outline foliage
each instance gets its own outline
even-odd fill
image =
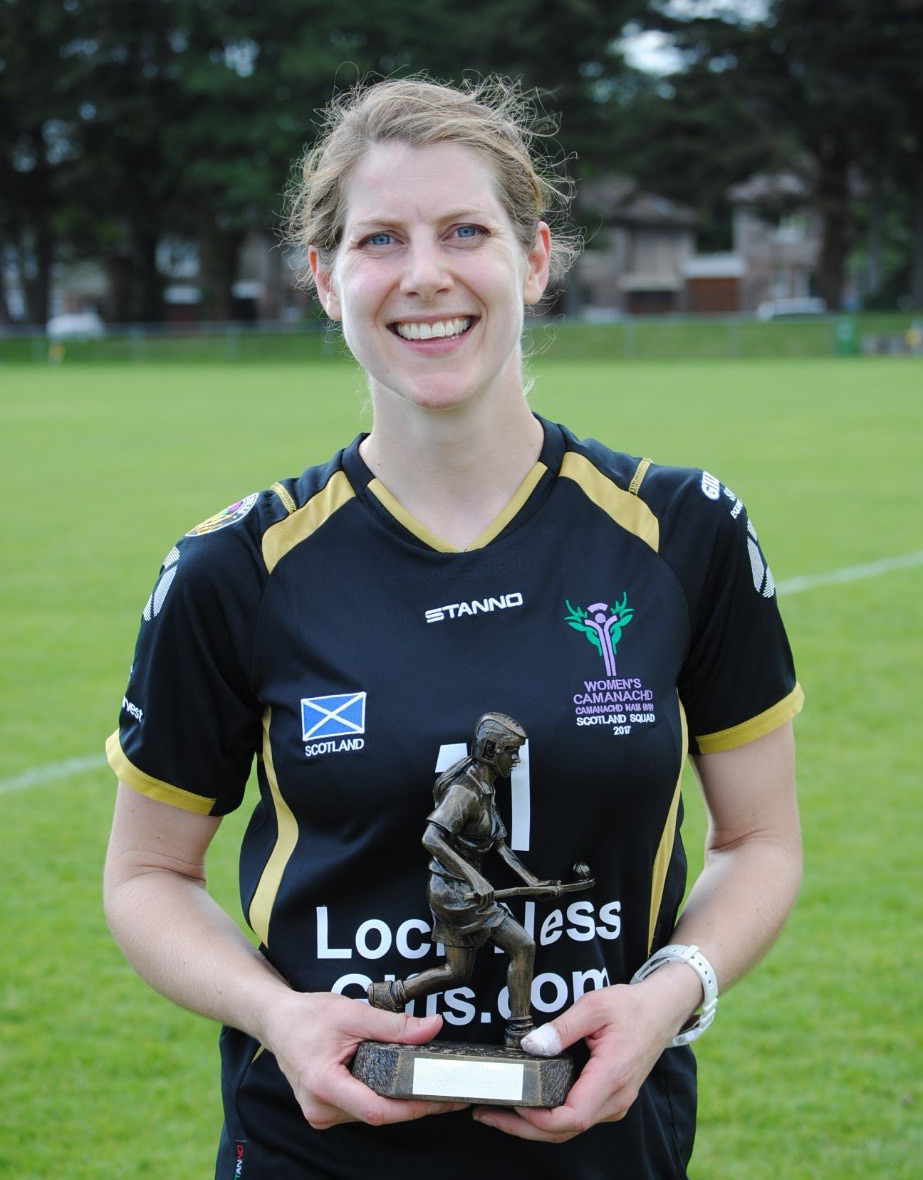
[[[630,149],[636,169],[668,195],[692,191],[705,215],[714,214],[729,186],[755,172],[787,171],[799,176],[823,226],[818,271],[819,292],[833,308],[841,305],[849,253],[856,244],[858,210],[870,210],[869,189],[914,196],[901,202],[904,225],[917,223],[920,273],[912,279],[916,307],[923,302],[923,197],[923,5],[919,0],[849,0],[832,10],[823,0],[767,0],[765,19],[743,20],[738,6],[719,7],[712,15],[688,17],[696,9],[662,0],[651,4],[644,24],[668,35],[685,65],[636,110],[647,135],[632,138]]]
[[[103,0],[4,0],[0,5],[0,178],[16,182],[0,187],[0,245],[15,246],[22,267],[31,242],[40,243],[41,284],[29,309],[31,321],[45,321],[51,261],[68,250],[103,256],[114,281],[116,320],[157,320],[161,314],[157,248],[170,235],[198,240],[206,276],[207,318],[227,318],[241,242],[247,229],[269,231],[277,219],[289,164],[312,134],[314,115],[335,89],[371,76],[422,70],[454,80],[467,72],[503,72],[545,90],[548,108],[566,117],[572,151],[599,142],[606,130],[599,92],[623,67],[613,45],[626,18],[642,6],[640,0],[469,0],[462,23],[449,0],[431,0],[423,20],[416,0],[396,0],[386,6],[362,0],[345,7],[303,0]]]
[[[423,20],[417,0],[357,0],[348,7],[298,0],[0,0],[0,255],[22,280],[30,322],[45,322],[53,263],[90,257],[104,262],[112,295],[107,318],[126,322],[161,318],[163,282],[157,256],[173,242],[197,242],[204,276],[206,318],[227,319],[242,243],[247,231],[273,232],[290,163],[313,133],[315,114],[335,90],[365,77],[423,70],[446,80],[495,70],[542,90],[548,111],[562,120],[561,145],[575,174],[630,173],[655,192],[697,207],[703,249],[728,246],[728,187],[756,172],[783,171],[799,175],[825,226],[818,283],[831,306],[839,306],[850,254],[860,247],[870,298],[908,292],[923,304],[923,0],[846,0],[833,11],[823,0],[766,0],[766,19],[741,19],[741,4],[694,5],[673,0],[468,0],[462,18],[449,0],[430,0]],[[624,30],[661,30],[680,54],[684,68],[663,80],[627,67],[619,49]],[[12,318],[0,285],[0,322]]]

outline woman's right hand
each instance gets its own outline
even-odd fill
[[[344,1122],[359,1121],[375,1126],[408,1121],[429,1115],[461,1109],[464,1104],[392,1099],[381,1097],[351,1075],[348,1066],[362,1040],[422,1045],[437,1035],[443,1021],[440,1016],[417,1018],[401,1013],[390,1013],[371,1007],[364,1002],[329,993],[301,993],[290,991],[274,995],[271,1007],[264,1015],[264,1044],[274,1054],[310,1126],[320,1131]]]

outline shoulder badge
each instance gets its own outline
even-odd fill
[[[220,512],[206,519],[185,535],[189,537],[205,535],[226,527],[238,521],[248,514],[255,504],[258,498],[258,493],[252,493],[245,498],[230,505]]]

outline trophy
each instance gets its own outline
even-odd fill
[[[445,962],[408,979],[373,983],[367,991],[371,1006],[398,1013],[411,1000],[469,983],[478,949],[490,941],[509,956],[507,976],[510,1012],[502,1046],[437,1042],[417,1046],[363,1041],[352,1064],[353,1075],[383,1096],[518,1106],[557,1106],[563,1102],[574,1079],[574,1062],[567,1054],[542,1059],[521,1051],[521,1040],[532,1030],[531,995],[535,950],[534,940],[501,902],[518,897],[555,897],[594,886],[588,866],[575,864],[572,883],[537,879],[506,844],[506,830],[495,806],[495,779],[509,778],[527,734],[514,719],[499,713],[485,713],[476,724],[470,753],[437,778],[434,788],[435,807],[428,818],[422,844],[431,857],[428,900],[433,917],[432,942],[445,945]],[[482,873],[482,863],[492,852],[524,882],[524,886],[496,891]]]

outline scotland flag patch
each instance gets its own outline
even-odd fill
[[[300,699],[304,742],[340,736],[350,737],[365,733],[366,692],[361,692]]]

